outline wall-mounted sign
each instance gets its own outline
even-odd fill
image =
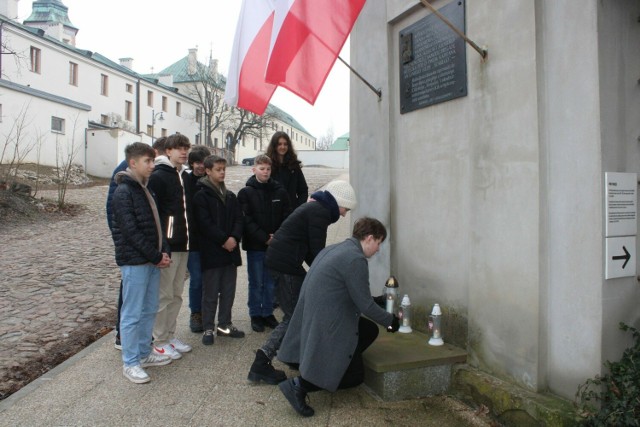
[[[638,186],[636,173],[628,173],[606,172],[605,177],[605,237],[626,236],[632,236],[637,235],[637,190]]]
[[[400,113],[405,113],[431,105],[467,95],[467,81],[466,48],[464,40],[436,16],[431,14],[400,31],[399,35],[400,95]],[[465,32],[465,0],[460,0],[449,3],[438,11],[454,24],[461,31]]]
[[[606,251],[605,278],[609,279],[621,277],[636,276],[636,236],[628,237],[616,237],[606,238]]]

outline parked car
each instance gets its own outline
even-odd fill
[[[242,161],[242,165],[249,166],[253,166],[254,164],[255,158],[253,157],[249,157],[251,158],[244,158]]]

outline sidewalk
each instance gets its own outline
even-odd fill
[[[245,339],[216,338],[214,346],[206,347],[201,344],[201,334],[192,334],[188,327],[188,296],[186,284],[181,314],[178,319],[178,336],[193,347],[193,351],[167,366],[147,368],[153,381],[143,385],[133,384],[123,377],[120,352],[113,348],[114,333],[107,335],[64,363],[0,403],[0,426],[148,425],[152,423],[173,426],[296,426],[300,425],[345,426],[363,425],[444,426],[487,426],[486,420],[475,416],[472,410],[450,398],[442,396],[394,403],[382,402],[370,395],[364,386],[331,394],[323,391],[310,394],[310,403],[317,413],[314,417],[304,419],[295,413],[276,386],[251,384],[246,377],[256,351],[267,337],[267,333],[256,333],[251,330],[247,307],[246,263],[238,269],[238,285],[233,314],[234,324],[247,333]],[[348,215],[329,228],[329,244],[341,241],[350,234]],[[275,360],[274,365],[291,376],[298,374]]]

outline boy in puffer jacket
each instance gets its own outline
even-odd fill
[[[267,249],[273,238],[273,235],[288,215],[290,210],[289,195],[282,185],[271,178],[272,159],[265,155],[257,155],[253,168],[254,175],[248,179],[244,188],[239,191],[238,197],[244,216],[244,227],[242,247],[247,253],[247,265],[249,286],[248,303],[252,329],[256,332],[263,332],[266,328],[275,329],[279,324],[273,314],[274,292],[274,281],[265,264],[265,257]]]
[[[124,377],[135,383],[148,383],[150,379],[144,367],[165,365],[171,362],[170,358],[155,352],[150,344],[155,317],[158,307],[160,268],[168,267],[170,263],[168,244],[164,238],[158,213],[152,194],[147,188],[147,181],[154,168],[154,150],[146,144],[139,142],[126,146],[125,153],[128,169],[116,174],[115,180],[118,185],[113,194],[112,203],[112,235],[114,240],[116,261],[121,270],[123,303],[120,316],[120,328]]]

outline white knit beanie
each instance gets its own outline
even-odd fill
[[[355,192],[351,185],[348,182],[340,180],[334,180],[327,185],[326,190],[336,199],[338,206],[344,208],[349,209],[353,209],[357,206],[357,201]]]

